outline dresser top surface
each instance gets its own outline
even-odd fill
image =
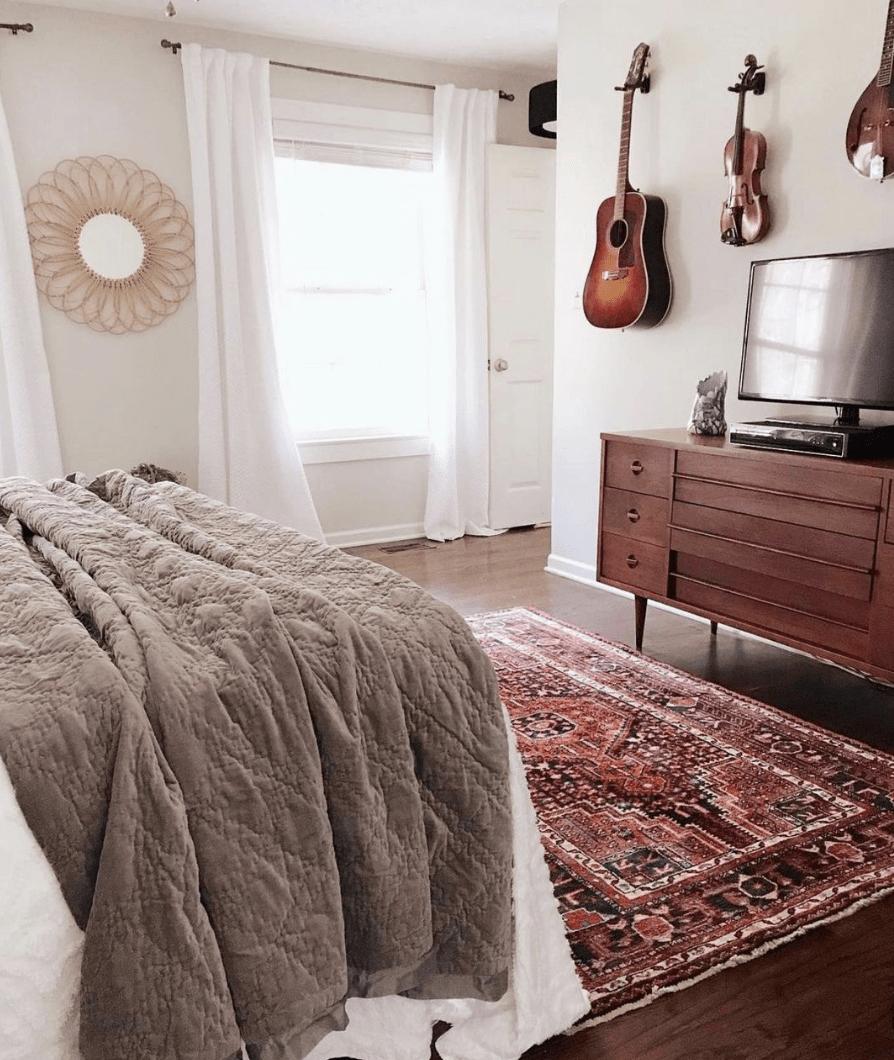
[[[735,457],[778,463],[780,460],[809,467],[856,473],[865,471],[882,470],[894,474],[894,458],[878,459],[841,459],[819,454],[803,454],[777,450],[758,449],[731,443],[725,435],[717,437],[689,434],[685,428],[673,427],[631,431],[603,432],[600,436],[603,441],[640,442],[679,449],[710,450],[724,456]]]

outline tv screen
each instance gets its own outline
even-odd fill
[[[894,248],[881,250],[756,261],[751,266],[739,387],[739,398],[798,404],[813,404],[894,409]]]

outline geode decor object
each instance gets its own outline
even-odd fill
[[[713,436],[725,435],[727,427],[725,416],[725,399],[727,388],[727,372],[716,372],[698,382],[696,395],[688,425],[688,433]]]

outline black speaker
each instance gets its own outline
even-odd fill
[[[546,123],[555,123],[557,119],[557,81],[553,80],[534,86],[529,93],[529,106],[528,123],[531,134],[542,137],[556,139],[557,135],[555,130],[545,128]]]

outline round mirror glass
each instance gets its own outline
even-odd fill
[[[91,218],[83,225],[78,240],[78,246],[83,260],[97,274],[110,280],[121,279],[131,276],[138,270],[143,261],[145,249],[141,235],[132,222],[115,213],[102,213]]]

